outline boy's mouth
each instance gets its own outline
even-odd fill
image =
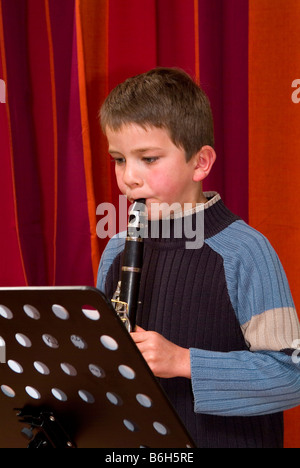
[[[135,199],[134,202],[142,203],[146,203],[146,199],[144,198],[137,198],[139,199]]]
[[[139,197],[141,198],[135,198],[127,197],[129,202],[132,203],[138,202],[142,203],[146,203],[147,199],[145,198]]]

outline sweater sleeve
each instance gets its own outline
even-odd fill
[[[102,292],[105,293],[105,286],[107,274],[113,262],[116,257],[124,248],[126,236],[126,232],[121,232],[110,239],[101,257],[98,270],[97,279],[97,283],[96,287]]]
[[[235,351],[226,353],[207,351],[199,349],[191,349],[192,385],[196,412],[229,416],[249,416],[260,415],[282,411],[300,404],[300,326],[286,277],[283,269],[275,252],[265,237],[241,221],[237,221],[220,233],[206,242],[223,257],[226,280],[230,299],[250,351]]]

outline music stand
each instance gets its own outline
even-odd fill
[[[91,287],[32,287],[26,288],[0,288],[0,333],[6,344],[6,363],[0,365],[0,448],[46,447],[111,448],[133,448],[138,447],[161,448],[196,448],[194,443],[112,306],[101,292]],[[32,442],[24,441],[24,434]]]

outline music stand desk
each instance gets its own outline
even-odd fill
[[[0,288],[0,333],[6,344],[6,363],[0,364],[0,448],[21,448],[34,445],[37,435],[45,438],[44,445],[59,447],[98,448],[133,448],[138,447],[161,448],[195,448],[194,443],[179,418],[112,306],[101,292],[91,287],[30,287],[26,288]],[[28,443],[23,436],[30,438],[30,426],[33,427],[33,439]]]

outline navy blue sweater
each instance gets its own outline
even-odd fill
[[[266,238],[245,223],[226,208],[219,196],[215,194],[204,207],[204,242],[201,248],[186,248],[186,237],[176,238],[171,228],[171,238],[151,237],[151,227],[144,243],[144,257],[139,299],[141,303],[137,312],[137,324],[147,330],[153,330],[180,346],[190,349],[192,378],[158,379],[198,447],[210,448],[227,447],[283,447],[283,410],[300,404],[300,366],[297,357],[300,340],[300,327],[285,274],[276,254]],[[97,285],[110,299],[115,291],[119,278],[125,239],[120,235],[110,240],[100,262]]]

